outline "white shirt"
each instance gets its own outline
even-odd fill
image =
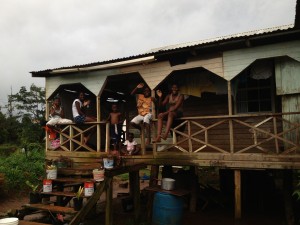
[[[80,106],[80,109],[82,107],[82,103],[79,99],[75,99],[73,102],[72,106],[72,110],[73,118],[74,118],[80,115],[78,111],[76,106],[76,102],[79,102]]]
[[[126,148],[129,153],[130,155],[134,149],[134,146],[138,144],[137,143],[134,139],[132,142],[129,142],[127,139],[124,143],[125,147],[126,146],[128,147]]]

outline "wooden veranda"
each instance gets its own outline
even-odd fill
[[[296,113],[272,113],[247,115],[187,117],[182,118],[178,121],[178,125],[172,129],[171,134],[167,141],[146,146],[142,134],[140,140],[142,150],[141,155],[131,156],[132,162],[142,162],[152,165],[162,164],[175,165],[214,166],[229,168],[270,168],[277,169],[281,168],[300,169],[299,133],[300,123],[289,121],[287,116],[300,115]],[[98,161],[102,155],[109,153],[110,149],[109,124],[102,122],[89,123],[79,127],[75,124],[64,125],[59,133],[60,135],[60,146],[52,150],[48,145],[46,155],[48,159],[53,159],[61,155],[67,156],[73,159],[75,166],[89,162],[93,156],[95,161]],[[86,133],[97,127],[96,135],[97,139],[96,146],[90,146],[82,144],[82,138]],[[155,135],[155,128],[153,132]]]

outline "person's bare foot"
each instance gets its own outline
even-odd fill
[[[85,145],[86,145],[88,141],[88,137],[83,137],[82,144]]]
[[[147,145],[149,145],[151,143],[151,139],[147,139],[145,143]]]
[[[164,140],[168,139],[167,138],[167,135],[165,135],[167,134],[163,135],[160,137]]]
[[[152,143],[156,143],[161,142],[161,135],[158,135],[155,140],[152,141]]]

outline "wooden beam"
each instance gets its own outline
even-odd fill
[[[69,224],[70,225],[77,225],[82,221],[83,221],[86,216],[90,211],[95,204],[96,204],[102,193],[106,190],[109,185],[112,186],[112,178],[105,178],[103,182],[100,183],[93,195],[87,202],[83,208],[79,211]],[[113,223],[109,224],[110,225]],[[108,190],[107,192],[109,192]]]
[[[235,219],[241,219],[241,171],[239,170],[234,170],[234,175],[235,191]]]
[[[106,123],[106,135],[105,148],[105,152],[109,152],[110,150],[110,124],[108,123]]]
[[[111,177],[119,175],[124,173],[128,173],[140,170],[141,169],[145,169],[146,167],[146,165],[142,163],[139,164],[128,166],[118,168],[110,169],[106,169],[105,172],[105,177]]]
[[[139,175],[139,171],[133,171],[129,173],[129,180],[130,194],[133,199],[134,209],[134,217],[136,224],[138,223],[140,218],[139,219],[140,213],[140,186]]]
[[[191,194],[190,201],[190,205],[189,207],[191,212],[196,212],[197,202],[197,194],[198,178],[195,173],[195,167],[193,166],[191,166],[189,170],[190,176],[190,185]]]
[[[97,152],[100,152],[101,150],[101,125],[99,124],[97,124],[97,138],[96,136],[97,140]],[[101,118],[101,110],[100,106],[101,104],[100,100],[100,96],[97,96],[96,101],[97,118],[97,122],[100,122]]]
[[[110,179],[110,182],[108,184],[108,188],[106,190],[106,210],[105,215],[106,213],[105,220],[105,225],[113,225],[113,209],[112,205],[113,201],[113,179]]]

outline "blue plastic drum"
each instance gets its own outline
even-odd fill
[[[182,225],[183,203],[183,199],[179,197],[165,193],[157,192],[154,197],[153,208],[152,224],[155,225]]]

